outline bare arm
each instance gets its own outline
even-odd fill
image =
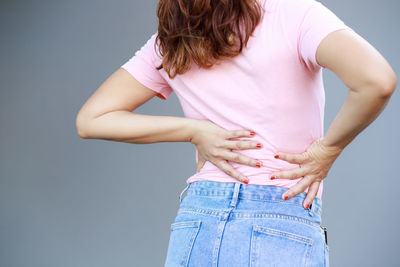
[[[282,198],[285,199],[293,197],[308,188],[307,196],[302,205],[307,209],[317,194],[321,181],[328,176],[328,172],[336,159],[347,145],[380,114],[388,102],[396,87],[397,81],[395,73],[380,53],[358,34],[349,30],[339,30],[329,34],[321,41],[316,52],[316,59],[318,63],[336,74],[350,90],[343,105],[323,138],[314,141],[305,152],[300,154],[278,153],[279,158],[294,164],[299,164],[299,168],[272,173],[272,179],[297,179],[303,177],[299,182],[283,193]]]
[[[132,111],[149,100],[157,94],[140,83],[124,69],[120,68],[111,75],[86,102],[79,112],[76,118],[76,126],[79,136],[86,139],[101,139],[140,144],[160,142],[189,142],[194,130],[193,124],[194,120],[187,118],[168,116],[156,116],[132,113]]]
[[[160,142],[190,142],[196,145],[199,155],[197,171],[201,169],[205,161],[209,161],[233,178],[246,183],[247,179],[226,161],[231,161],[255,167],[259,164],[257,160],[230,150],[259,149],[258,142],[243,140],[230,140],[233,138],[252,137],[251,131],[242,129],[228,131],[207,120],[196,120],[182,117],[164,116],[157,116],[133,113],[134,110],[156,95],[157,93],[141,84],[130,74],[125,69],[120,68],[111,75],[96,91],[81,108],[76,118],[76,127],[79,136],[86,139],[101,139],[140,144]]]
[[[345,102],[326,133],[323,143],[328,146],[338,147],[342,149],[346,146],[382,112],[396,87],[397,81],[396,75],[388,63],[377,50],[359,35],[354,32],[347,30],[340,30],[330,34],[321,41],[316,53],[316,58],[319,64],[334,72],[350,90],[349,91]]]

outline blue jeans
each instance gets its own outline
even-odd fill
[[[279,186],[216,182],[203,180],[188,184],[179,197],[180,201],[180,206],[171,228],[165,267],[248,267],[265,267],[269,266],[280,267],[320,267],[329,266],[329,250],[324,229],[321,225],[322,199],[318,198],[314,199],[307,211],[302,204],[306,196],[304,192],[284,201],[281,196],[288,188]],[[183,199],[182,195],[187,189],[187,194]]]

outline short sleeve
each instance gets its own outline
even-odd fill
[[[298,49],[300,58],[311,71],[316,71],[323,67],[319,65],[316,59],[316,52],[318,47],[321,42],[328,34],[341,29],[352,29],[348,26],[334,13],[320,2],[313,0],[309,0],[310,6],[306,11],[303,18],[302,18],[298,33]]]
[[[124,63],[121,67],[127,71],[137,80],[142,84],[148,88],[158,93],[157,95],[161,100],[167,100],[169,96],[172,92],[172,89],[167,82],[156,68],[156,64],[155,63],[158,56],[156,53],[155,44],[155,40],[158,33],[154,33],[150,38],[140,49],[136,51],[134,55],[128,61]]]

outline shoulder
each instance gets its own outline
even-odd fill
[[[293,27],[298,30],[303,24],[305,19],[312,20],[313,23],[319,23],[321,17],[327,16],[332,18],[333,12],[328,9],[324,4],[316,0],[272,0],[271,5],[273,8],[273,13],[278,16],[281,17],[284,22],[285,26],[290,28]]]

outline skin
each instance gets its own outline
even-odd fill
[[[347,30],[337,30],[324,38],[317,49],[316,56],[318,63],[336,74],[349,89],[347,97],[342,107],[323,138],[314,141],[305,152],[298,154],[290,154],[283,151],[278,153],[279,159],[292,163],[299,164],[299,168],[277,172],[270,175],[280,179],[294,179],[301,178],[298,183],[291,187],[282,195],[282,199],[293,197],[309,187],[303,206],[306,210],[315,197],[320,183],[327,176],[330,169],[336,159],[347,145],[380,114],[388,102],[397,85],[397,78],[393,70],[381,54],[357,33]],[[243,130],[226,130],[207,120],[195,120],[187,118],[168,116],[154,116],[135,113],[136,109],[154,97],[157,93],[141,84],[125,70],[121,68],[110,75],[90,97],[78,112],[76,119],[76,127],[78,135],[85,139],[102,139],[128,143],[143,144],[161,142],[190,142],[195,145],[199,153],[197,172],[203,167],[205,162],[209,161],[229,175],[243,182],[246,177],[231,166],[228,161],[256,167],[256,160],[230,150],[259,149],[256,142],[248,139],[244,140],[239,138],[251,138],[251,129]]]
[[[317,62],[322,66],[334,72],[349,89],[345,102],[323,138],[312,143],[305,153],[299,154],[277,153],[280,159],[300,165],[300,167],[292,170],[277,172],[270,175],[280,179],[295,179],[303,177],[298,183],[293,186],[282,195],[282,199],[293,197],[310,186],[303,204],[306,209],[316,196],[321,181],[326,178],[332,165],[343,149],[383,111],[397,85],[397,78],[393,70],[381,54],[370,44],[355,32],[348,30],[340,30],[330,34],[322,40],[317,50],[316,55]]]

